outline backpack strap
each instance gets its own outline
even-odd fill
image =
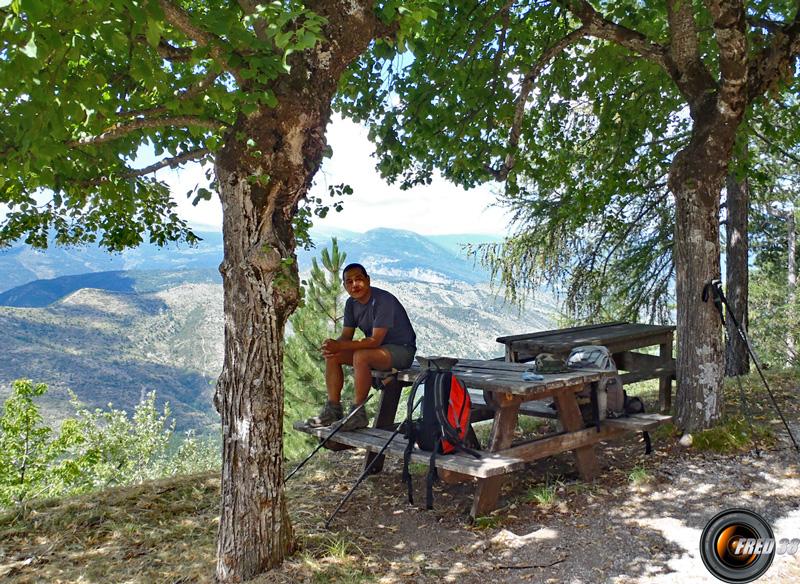
[[[447,372],[438,371],[434,374],[434,378],[431,389],[434,396],[435,410],[437,418],[437,435],[429,461],[429,467],[426,479],[426,509],[433,509],[433,486],[435,482],[438,482],[439,478],[436,466],[436,459],[440,446],[440,442],[442,435],[442,428],[440,411],[442,402],[444,380],[450,378]],[[426,387],[426,391],[430,388]]]
[[[429,375],[428,370],[423,370],[418,375],[413,384],[409,394],[407,405],[407,414],[405,424],[405,437],[407,441],[406,447],[404,452],[403,463],[402,479],[407,485],[409,503],[413,504],[413,488],[412,479],[409,468],[411,456],[414,446],[416,425],[413,419],[413,412],[415,407],[414,402],[419,386],[425,382]]]
[[[433,509],[433,484],[439,481],[439,477],[435,463],[438,450],[438,448],[435,448],[430,456],[429,468],[426,480],[426,509],[430,510]]]

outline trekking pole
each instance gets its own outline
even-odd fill
[[[372,398],[373,394],[369,394],[365,400],[350,412],[348,414],[315,448],[309,455],[284,478],[284,484],[306,464],[344,425],[352,416],[365,406],[366,403]]]
[[[800,452],[800,448],[775,398],[763,373],[758,359],[754,351],[747,335],[742,326],[738,321],[732,311],[724,294],[720,279],[715,279],[707,284],[703,292],[703,299],[708,300],[708,289],[710,288],[715,297],[714,302],[722,317],[722,310],[720,305],[724,305],[737,331],[744,342],[750,356],[768,393],[774,407],[784,425],[792,443],[797,451]]]
[[[355,483],[334,510],[324,525],[327,530],[332,521],[357,488],[370,472],[372,468],[381,457],[394,439],[404,428],[404,424],[400,424],[380,450],[363,471]],[[413,407],[412,412],[415,411],[422,401],[421,397]]]
[[[749,428],[752,437],[756,435],[752,421],[752,415],[749,408],[741,379],[741,374],[735,374],[737,382],[741,409],[743,413]],[[723,327],[725,342],[725,346],[732,346],[732,340],[729,335],[724,316],[723,302],[719,295],[715,292],[713,302],[719,314]],[[762,455],[757,445],[755,448],[756,455],[759,459]],[[708,302],[708,293],[704,289],[703,296],[703,300]],[[732,322],[736,322],[734,316]],[[724,293],[721,295],[724,297]]]

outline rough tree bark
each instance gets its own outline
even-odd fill
[[[679,375],[679,390],[676,394],[676,413],[681,427],[689,431],[711,427],[720,417],[722,394],[719,390],[722,374],[722,346],[719,317],[712,304],[702,302],[703,289],[708,282],[720,277],[719,208],[719,191],[726,172],[724,149],[714,153],[715,144],[701,138],[692,140],[689,146],[676,157],[669,175],[670,187],[676,198],[676,226],[674,250],[676,270],[677,322],[677,347],[676,364]],[[706,164],[711,154],[718,163],[716,167]]]
[[[374,15],[372,1],[341,1],[308,2],[309,8],[329,19],[324,29],[325,42],[290,59],[291,71],[270,86],[279,101],[275,108],[263,107],[250,116],[238,118],[216,160],[216,171],[223,211],[224,260],[220,267],[224,288],[225,332],[225,360],[215,399],[223,424],[223,449],[221,515],[218,536],[217,580],[238,583],[279,564],[292,547],[292,532],[284,496],[282,460],[283,374],[283,337],[286,320],[297,305],[299,284],[292,223],[300,198],[304,197],[321,162],[325,145],[325,129],[331,114],[330,104],[343,70],[377,37],[391,33]]]
[[[737,320],[747,330],[748,318],[749,277],[748,262],[749,239],[748,234],[750,193],[747,178],[740,182],[729,173],[726,179],[727,203],[726,238],[726,295],[731,309]],[[732,320],[726,316],[727,343],[725,357],[725,375],[731,377],[748,373],[750,369],[750,363],[746,345],[737,331]]]
[[[797,361],[798,356],[795,338],[797,334],[796,326],[797,320],[796,314],[797,300],[797,278],[796,257],[797,249],[796,226],[796,209],[794,204],[790,204],[787,214],[787,254],[788,258],[787,265],[787,300],[789,308],[790,319],[786,337],[787,351],[787,366],[793,366]]]

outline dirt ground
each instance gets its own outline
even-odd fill
[[[768,451],[733,456],[701,453],[681,447],[674,436],[654,440],[655,453],[645,458],[641,444],[634,444],[629,436],[600,448],[602,476],[591,484],[580,481],[568,454],[539,464],[504,489],[502,505],[493,515],[468,526],[467,518],[473,485],[439,485],[432,512],[407,503],[398,464],[390,463],[382,474],[367,480],[332,525],[335,534],[363,561],[351,572],[337,572],[343,581],[483,583],[487,581],[501,582],[596,583],[656,583],[717,582],[703,566],[699,553],[700,534],[708,519],[723,509],[742,506],[758,512],[770,523],[777,538],[800,538],[800,455],[782,438]],[[308,482],[307,502],[293,500],[308,542],[326,536],[320,521],[333,508],[357,475],[361,456],[348,452],[329,453]],[[279,571],[258,581],[262,582],[290,582],[317,581],[319,567],[302,554]],[[800,556],[776,555],[773,565],[759,583],[800,582]],[[416,503],[424,502],[424,469],[418,469],[415,482]],[[549,486],[554,500],[543,504],[535,499]]]

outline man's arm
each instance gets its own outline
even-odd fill
[[[345,326],[338,340],[327,339],[322,345],[323,355],[327,356],[339,351],[369,349],[380,347],[388,331],[388,328],[373,328],[372,335],[363,339],[356,341],[352,340],[354,329]],[[349,338],[345,337],[349,333]]]
[[[353,338],[355,330],[355,327],[348,327],[344,326],[341,333],[335,341],[351,341]]]

